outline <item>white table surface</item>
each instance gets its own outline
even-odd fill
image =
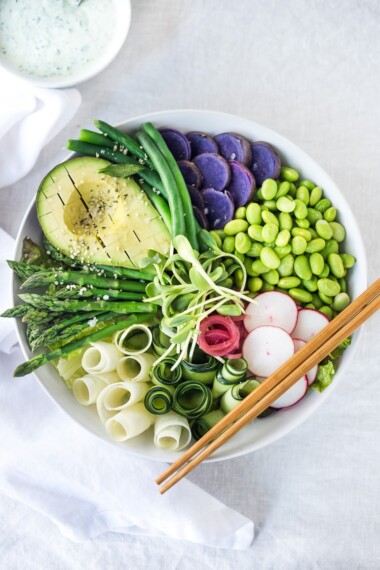
[[[32,173],[11,187],[0,191],[0,226],[15,236],[24,212],[43,174],[63,157],[64,140],[75,137],[81,127],[91,128],[91,118],[98,117],[113,123],[141,113],[172,108],[207,108],[236,113],[273,128],[309,152],[335,179],[356,214],[364,239],[369,261],[369,281],[380,275],[379,232],[380,33],[380,6],[377,0],[317,1],[289,0],[134,0],[131,32],[121,53],[103,74],[79,87],[84,102],[70,125],[43,151]],[[0,495],[0,553],[2,570],[157,569],[171,570],[226,569],[339,569],[380,569],[380,420],[379,317],[367,322],[362,339],[345,379],[328,400],[304,425],[274,444],[251,455],[226,462],[201,466],[191,479],[229,505],[256,521],[257,537],[249,551],[232,552],[163,539],[108,534],[82,544],[74,544],[63,538],[51,523],[23,505]]]

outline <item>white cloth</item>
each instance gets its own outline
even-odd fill
[[[23,359],[20,349],[16,348],[7,356],[2,352],[3,348],[8,352],[13,343],[8,332],[5,338],[0,336],[0,461],[0,492],[26,504],[45,515],[58,526],[64,536],[74,541],[86,540],[109,530],[155,536],[167,536],[207,545],[238,549],[249,548],[253,540],[254,530],[253,522],[225,505],[186,479],[177,484],[171,491],[161,496],[153,480],[166,468],[165,464],[135,458],[87,433],[55,406],[32,376],[12,380],[12,372]],[[9,288],[10,271],[3,262],[0,267],[0,300]],[[0,330],[7,325],[7,319],[1,319]],[[2,232],[0,239],[5,243],[6,233]],[[13,241],[8,237],[8,247]],[[7,251],[2,247],[3,257]]]
[[[28,173],[36,162],[41,150],[71,119],[77,110],[81,102],[81,95],[76,89],[54,90],[34,87],[4,71],[0,69],[0,155],[1,159],[0,178],[0,188],[14,183]]]

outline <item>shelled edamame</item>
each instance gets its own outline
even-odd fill
[[[331,318],[350,303],[346,280],[347,271],[355,265],[355,258],[343,249],[346,232],[344,226],[338,220],[338,212],[329,199],[324,195],[323,189],[307,178],[299,182],[300,174],[292,167],[283,167],[278,181],[271,179],[265,180],[250,204],[236,210],[234,219],[228,222],[219,236],[222,249],[227,253],[236,253],[243,262],[248,276],[247,287],[252,297],[260,292],[274,289],[286,292],[298,302],[310,308],[316,308]],[[242,274],[241,269],[237,269],[232,276],[236,286],[241,286]]]

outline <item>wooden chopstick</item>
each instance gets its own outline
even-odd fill
[[[380,308],[380,278],[363,293],[314,337],[291,358],[280,367],[234,409],[210,430],[175,462],[157,478],[156,482],[160,484],[172,475],[177,472],[167,483],[159,489],[162,494],[171,487],[217,449],[238,431],[263,411],[298,380],[323,359],[376,311]]]

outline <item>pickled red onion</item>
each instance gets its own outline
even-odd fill
[[[239,348],[240,340],[240,336],[239,329],[231,317],[227,317],[219,315],[213,315],[204,319],[200,325],[200,334],[198,338],[198,343],[200,347],[204,352],[213,356],[226,356],[234,352]]]

